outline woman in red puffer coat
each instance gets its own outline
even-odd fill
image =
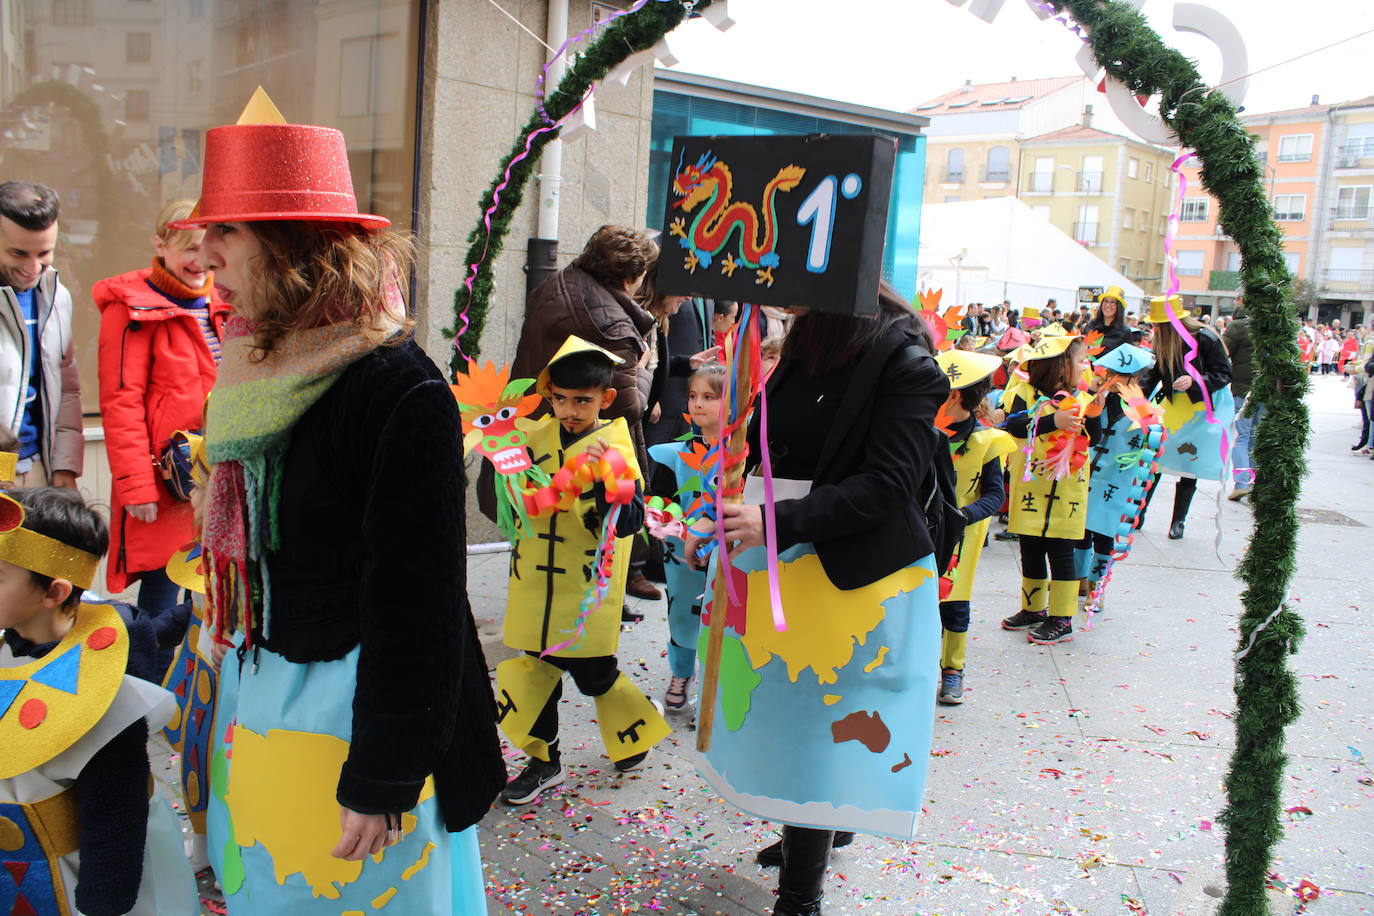
[[[201,430],[205,400],[215,381],[220,349],[220,328],[230,310],[215,294],[211,275],[200,265],[199,246],[205,232],[168,229],[167,223],[190,215],[193,201],[174,201],[159,213],[152,266],[99,281],[91,293],[101,313],[99,348],[100,402],[112,482],[111,541],[106,577],[110,592],[120,592],[139,580],[138,605],[153,616],[175,604],[178,589],[163,569],[173,553],[194,539],[191,505],[174,499],[161,479],[156,462],[175,430]]]

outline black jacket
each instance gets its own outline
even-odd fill
[[[906,348],[916,340],[895,328],[848,368],[841,404],[829,429],[815,429],[814,435],[825,437],[808,496],[776,503],[778,550],[803,542],[813,543],[825,572],[836,587],[847,590],[863,587],[907,566],[934,551],[918,499],[936,447],[947,447],[945,436],[933,427],[933,418],[949,391],[948,381],[931,356],[916,356]],[[769,411],[776,417],[787,411],[807,411],[812,405],[789,395],[789,380],[806,369],[785,355],[768,383]],[[775,455],[788,453],[789,444],[771,434],[770,448]],[[758,421],[750,429],[751,454],[758,455]]]
[[[650,412],[656,403],[661,407],[660,420],[651,424],[645,415],[644,426],[646,442],[651,445],[675,440],[687,431],[689,426],[682,416],[687,411],[688,381],[693,371],[690,362],[691,356],[706,349],[712,339],[711,320],[713,301],[708,299],[693,298],[685,302],[676,314],[669,317],[667,334],[658,333],[658,364],[652,379],[648,403]]]
[[[1100,331],[1104,335],[1101,342],[1103,355],[1111,352],[1122,344],[1128,344],[1138,345],[1139,335],[1123,322],[1118,325],[1111,325],[1100,323],[1094,318],[1087,326],[1085,333]]]
[[[1197,368],[1202,375],[1209,393],[1216,392],[1230,383],[1232,375],[1231,362],[1220,339],[1212,329],[1202,326],[1194,335],[1198,341]],[[1148,398],[1159,387],[1156,399],[1162,399],[1172,395],[1172,384],[1178,374],[1167,371],[1156,358],[1156,363],[1142,375],[1142,390]],[[1186,390],[1192,402],[1202,402],[1203,396],[1197,385],[1193,384]],[[1188,352],[1185,346],[1184,355]]]
[[[439,805],[449,831],[460,831],[480,819],[505,781],[487,669],[466,596],[464,492],[460,422],[456,402],[443,376],[412,340],[402,345],[380,348],[351,365],[297,423],[286,455],[280,506],[280,548],[267,556],[271,594],[270,635],[261,645],[297,663],[338,659],[360,644],[350,749],[336,791],[342,805],[367,814],[403,812],[415,807],[426,776],[434,775]]]
[[[1223,341],[1229,354],[1232,370],[1231,378],[1233,393],[1237,400],[1248,397],[1253,381],[1253,344],[1250,327],[1250,317],[1238,314],[1236,318],[1228,324],[1223,336]]]

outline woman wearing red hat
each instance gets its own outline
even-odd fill
[[[465,594],[462,452],[458,410],[445,379],[412,339],[402,290],[413,256],[409,239],[386,229],[387,219],[357,212],[342,134],[325,128],[284,124],[271,108],[263,122],[216,128],[207,133],[203,190],[196,214],[180,225],[206,225],[203,260],[235,314],[227,323],[220,374],[207,410],[207,449],[212,468],[203,537],[208,593],[217,638],[236,647],[224,660],[212,750],[209,841],[230,913],[291,913],[367,911],[387,905],[398,913],[486,913],[474,825],[505,783],[486,668]]]
[[[111,546],[106,576],[110,592],[120,592],[139,580],[138,606],[153,616],[176,603],[177,588],[163,570],[172,554],[194,539],[191,506],[175,497],[161,478],[156,464],[176,430],[199,430],[206,397],[214,383],[221,345],[221,327],[230,309],[214,294],[212,278],[201,262],[200,245],[205,232],[198,229],[172,229],[168,224],[188,216],[195,202],[182,200],[166,205],[158,217],[153,242],[156,253],[151,266],[99,281],[91,292],[101,315],[99,366],[101,412],[112,479]]]

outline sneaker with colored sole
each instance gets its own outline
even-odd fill
[[[1023,609],[1010,617],[1003,619],[1001,623],[1002,628],[1009,630],[1021,630],[1029,628],[1045,621],[1048,615],[1046,611],[1032,612]]]
[[[1071,641],[1073,637],[1073,629],[1070,617],[1050,617],[1028,630],[1028,641],[1040,645],[1051,645]]]

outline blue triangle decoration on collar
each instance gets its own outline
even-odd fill
[[[0,719],[6,714],[14,701],[25,685],[26,681],[20,680],[0,680]]]
[[[32,675],[29,680],[73,695],[77,693],[79,666],[83,646],[79,644],[68,650]]]

